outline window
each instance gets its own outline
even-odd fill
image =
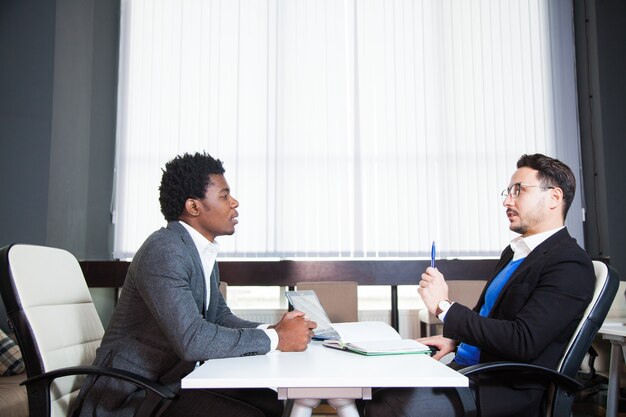
[[[115,258],[131,258],[148,234],[164,224],[158,205],[158,184],[163,163],[182,152],[206,151],[224,161],[227,178],[240,205],[240,220],[235,236],[221,238],[222,257],[339,257],[428,257],[431,242],[436,239],[441,257],[496,256],[511,238],[499,198],[521,154],[539,152],[555,156],[578,171],[579,158],[571,3],[542,0],[507,2],[451,0],[190,1],[126,0],[122,2],[122,23],[114,216],[115,228]],[[570,230],[582,243],[582,212],[579,192],[567,219]]]

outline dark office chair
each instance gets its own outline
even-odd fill
[[[75,400],[83,379],[86,374],[104,375],[132,383],[146,392],[146,400],[140,410],[140,415],[155,415],[175,396],[168,388],[133,373],[112,368],[91,366],[104,333],[103,327],[96,311],[79,264],[75,257],[65,250],[39,246],[17,244],[0,248],[0,293],[5,304],[9,320],[14,328],[25,362],[28,378],[25,382],[27,389],[30,417],[66,417],[72,409],[76,407]]]
[[[548,392],[547,411],[547,416],[554,417],[571,417],[572,409],[575,393],[582,388],[582,384],[574,379],[587,353],[611,306],[619,286],[619,277],[617,272],[612,268],[599,261],[593,261],[596,278],[596,283],[593,297],[572,337],[556,370],[529,364],[510,362],[499,362],[479,364],[465,368],[458,372],[470,377],[496,372],[513,372],[518,371],[545,377],[552,385]],[[458,388],[457,391],[463,404],[466,417],[474,417],[479,415],[473,396],[468,388]]]

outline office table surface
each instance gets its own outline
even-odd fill
[[[345,387],[451,387],[468,386],[468,379],[454,370],[424,354],[373,356],[366,356],[324,347],[318,342],[312,342],[305,352],[273,352],[266,355],[209,360],[182,379],[182,388],[268,388]]]
[[[626,325],[624,322],[625,318],[620,318],[618,319],[607,319],[599,331],[600,334],[605,335],[621,336],[622,337],[626,336]]]

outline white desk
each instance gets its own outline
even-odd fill
[[[607,396],[607,404],[606,417],[616,417],[618,412],[618,404],[620,393],[620,370],[622,361],[626,359],[626,326],[623,322],[617,323],[606,322],[599,331],[603,338],[610,341],[611,345],[610,361],[609,378],[609,382]]]
[[[464,376],[426,355],[397,355],[369,357],[323,347],[317,342],[313,342],[305,352],[274,352],[267,355],[248,357],[220,359],[207,361],[182,380],[182,389],[205,388],[272,388],[277,389],[279,399],[295,399],[294,406],[291,413],[292,417],[310,417],[313,408],[319,404],[321,399],[327,399],[341,417],[359,417],[353,400],[357,398],[371,399],[372,387],[461,387],[468,386],[468,379]]]

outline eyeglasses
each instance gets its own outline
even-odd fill
[[[512,199],[516,199],[520,193],[522,188],[533,188],[550,189],[554,189],[557,187],[550,186],[530,185],[520,182],[512,185],[508,187],[501,192],[501,195],[504,201],[510,195]]]

